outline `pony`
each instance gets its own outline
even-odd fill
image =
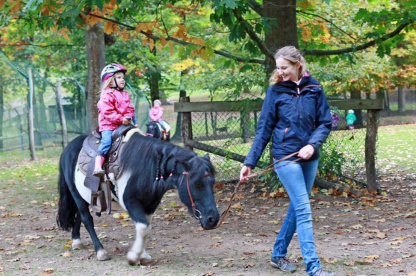
[[[202,157],[198,156],[193,152],[172,144],[135,133],[124,146],[120,155],[123,165],[123,170],[117,180],[112,180],[115,184],[113,195],[123,209],[127,211],[135,226],[136,238],[127,255],[128,264],[133,265],[151,260],[151,256],[145,251],[145,241],[151,229],[151,219],[165,192],[171,189],[177,189],[181,201],[187,206],[189,211],[198,219],[200,224],[205,230],[214,229],[219,221],[219,214],[217,209],[213,191],[215,170],[207,154]],[[57,218],[57,223],[60,229],[67,231],[72,230],[72,249],[82,249],[80,234],[81,221],[83,223],[92,240],[97,259],[101,261],[109,259],[108,254],[98,238],[94,228],[93,218],[90,213],[89,206],[91,199],[91,190],[84,186],[85,175],[78,169],[77,159],[86,135],[76,138],[67,145],[60,157],[58,186],[59,190],[59,200]]]
[[[154,138],[159,139],[166,141],[170,141],[170,131],[168,131],[167,135],[163,135],[164,131],[164,130],[160,124],[161,123],[159,123],[155,121],[150,121],[150,122],[146,124],[147,129],[146,132],[146,136],[149,136]]]

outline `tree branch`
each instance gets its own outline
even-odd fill
[[[312,16],[317,17],[326,22],[327,22],[333,26],[341,32],[353,39],[355,42],[356,38],[353,37],[353,36],[346,32],[336,25],[331,21],[319,15],[302,11],[300,10],[295,11],[302,14],[303,14]]]
[[[257,13],[261,16],[263,16],[263,5],[260,4],[255,1],[257,0],[251,0],[248,2],[248,6]]]
[[[252,29],[247,26],[248,23],[245,21],[243,17],[239,14],[238,13],[236,9],[235,10],[234,8],[233,13],[236,18],[240,23],[244,24],[244,30],[257,45],[263,54],[267,56],[269,59],[274,60],[274,56],[272,52],[264,45],[262,41]]]
[[[406,27],[416,21],[414,20],[407,23],[404,23],[400,25],[397,29],[387,34],[376,40],[373,40],[367,43],[357,46],[343,49],[331,50],[303,50],[303,55],[323,56],[330,55],[336,55],[358,51],[363,50],[376,45],[376,42],[381,41],[383,42],[397,35]]]
[[[215,50],[214,49],[214,53],[237,61],[244,62],[253,63],[264,64],[265,62],[264,60],[258,59],[248,59],[236,56],[233,55],[226,52]],[[123,26],[129,30],[134,30],[136,29],[132,26],[128,25],[112,19],[90,13],[88,15],[103,19],[103,20],[107,20],[119,25]],[[182,45],[189,46],[191,46],[206,47],[206,46],[188,42],[181,40],[169,36],[165,39],[168,41],[172,41]],[[160,37],[148,33],[143,30],[139,32],[149,38],[153,39],[155,41],[160,40]]]

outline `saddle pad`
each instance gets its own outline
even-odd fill
[[[92,170],[94,169],[94,160],[100,141],[96,136],[90,135],[84,140],[83,147],[79,154],[78,159],[78,166],[81,172],[88,177],[88,176],[92,176],[92,171],[90,173],[90,166],[92,166]],[[108,166],[108,173],[114,173],[114,178],[117,180],[122,171],[122,164],[121,160],[117,158],[121,153],[124,144],[129,141],[133,134],[138,133],[141,135],[145,135],[137,128],[133,128],[127,132],[122,140],[122,143],[118,140],[115,148],[110,149],[104,167]],[[96,185],[94,181],[94,187]],[[92,177],[99,179],[97,177]]]

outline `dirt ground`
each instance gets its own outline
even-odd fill
[[[126,255],[134,239],[134,228],[129,218],[116,203],[112,214],[95,217],[96,230],[111,257],[109,261],[101,262],[96,259],[90,238],[82,226],[83,249],[74,251],[70,249],[70,233],[57,230],[55,219],[57,209],[55,202],[38,202],[31,200],[31,189],[23,189],[11,199],[10,187],[4,186],[0,192],[0,275],[166,275],[285,275],[269,265],[270,252],[286,211],[289,199],[278,193],[269,194],[256,185],[241,187],[224,225],[215,230],[204,231],[199,228],[197,221],[189,216],[173,191],[166,194],[154,217],[153,226],[146,249],[153,259],[149,264],[140,266],[128,266]],[[379,196],[366,196],[357,198],[314,191],[312,202],[314,219],[315,241],[324,267],[341,275],[416,275],[416,175],[383,176],[382,181],[383,194]],[[290,275],[306,275],[297,240],[295,238],[290,246],[288,258],[297,263],[298,272]],[[233,186],[229,185],[215,190],[220,212],[226,208]]]

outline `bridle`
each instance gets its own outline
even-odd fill
[[[197,208],[194,200],[191,193],[189,181],[189,173],[186,171],[185,170],[182,174],[183,177],[181,181],[180,182],[179,186],[182,185],[184,179],[186,178],[186,182],[188,195],[190,199],[192,208],[193,215],[199,222],[201,225],[202,213]],[[212,173],[208,173],[203,175],[204,179],[206,177],[209,177],[211,174]]]

